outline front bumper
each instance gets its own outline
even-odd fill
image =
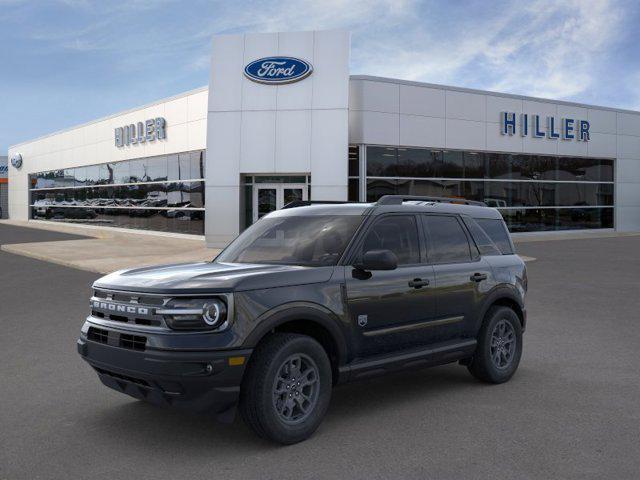
[[[115,390],[160,406],[173,406],[199,412],[214,413],[221,421],[232,421],[239,396],[241,383],[245,368],[252,351],[250,349],[194,351],[173,351],[149,349],[142,351],[132,350],[90,340],[83,334],[77,342],[78,352],[95,370],[103,384]]]

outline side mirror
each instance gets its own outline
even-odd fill
[[[384,249],[377,250],[370,250],[364,253],[359,263],[353,266],[358,269],[366,271],[383,270],[393,270],[397,268],[398,262],[397,256],[392,251]]]

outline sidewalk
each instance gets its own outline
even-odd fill
[[[2,220],[0,225],[8,225],[61,232],[86,236],[90,238],[73,240],[11,244],[2,245],[0,249],[6,252],[25,256],[83,270],[105,274],[116,270],[165,263],[179,263],[209,261],[221,250],[205,247],[204,237],[192,235],[177,235],[160,232],[137,231],[114,228],[98,228],[89,226],[40,221],[24,221]]]

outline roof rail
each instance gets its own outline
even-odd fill
[[[332,204],[340,204],[355,203],[357,202],[341,201],[334,201],[330,200],[324,201],[300,200],[295,200],[283,206],[282,208],[285,209],[300,207],[313,205]]]
[[[439,203],[446,203],[468,205],[481,206],[485,207],[487,206],[484,202],[469,200],[462,198],[427,196],[415,196],[409,195],[405,196],[401,195],[383,195],[376,203],[376,205],[399,205],[406,201],[421,201]]]

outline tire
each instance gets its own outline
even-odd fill
[[[274,333],[259,344],[252,355],[241,387],[240,402],[240,412],[245,423],[261,437],[279,443],[288,445],[302,441],[310,437],[322,422],[329,405],[332,387],[332,371],[330,362],[324,348],[310,336],[290,333]],[[301,377],[295,378],[295,373],[302,373]]]
[[[519,318],[513,310],[507,307],[495,306],[490,308],[486,315],[477,339],[477,349],[467,368],[474,377],[484,382],[497,384],[506,382],[516,373],[521,357],[523,348],[522,329]],[[509,337],[512,341],[508,342]]]

